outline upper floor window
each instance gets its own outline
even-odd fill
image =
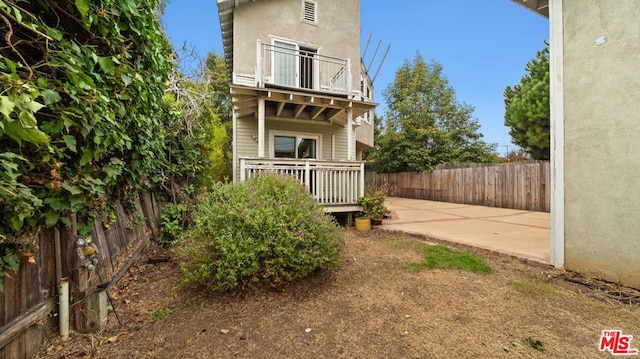
[[[304,22],[312,24],[317,24],[317,2],[315,1],[307,0],[303,0],[303,13],[302,15],[303,19],[303,23]]]

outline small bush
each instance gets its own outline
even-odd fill
[[[385,204],[386,193],[387,191],[386,187],[381,187],[377,188],[368,186],[365,190],[364,196],[362,196],[357,199],[357,203],[362,207],[362,217],[378,220],[382,220],[389,211]]]
[[[171,203],[167,203],[162,208],[160,232],[158,240],[161,244],[167,244],[176,240],[183,229],[182,222],[183,215],[187,210],[187,206],[181,203],[177,204]]]
[[[182,236],[178,243],[177,253],[182,259],[183,285],[196,286],[212,291],[255,288],[260,285],[276,286],[307,276],[317,270],[335,267],[339,262],[343,247],[342,231],[338,226],[323,210],[302,185],[292,178],[273,175],[262,175],[245,182],[233,184],[215,184],[199,205],[194,220],[194,226]]]

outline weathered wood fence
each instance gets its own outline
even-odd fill
[[[388,189],[387,196],[411,198],[478,205],[548,212],[550,211],[550,162],[528,162],[499,165],[479,165],[468,167],[438,169],[428,172],[377,173],[373,172],[367,173],[367,183],[374,186],[386,185]]]
[[[45,336],[58,327],[58,287],[60,278],[68,278],[70,291],[69,300],[70,314],[70,327],[78,331],[90,330],[95,323],[88,319],[87,307],[87,299],[91,294],[115,283],[124,273],[139,252],[145,248],[150,239],[158,235],[159,205],[152,194],[142,193],[136,201],[134,208],[128,211],[118,203],[115,209],[117,220],[109,224],[107,230],[103,223],[97,221],[91,238],[98,250],[95,256],[98,261],[94,271],[89,271],[77,252],[76,243],[77,237],[73,230],[62,227],[44,230],[40,233],[38,242],[39,248],[34,257],[36,263],[29,263],[26,257],[22,259],[19,270],[4,278],[4,292],[0,294],[0,358],[31,358],[44,342]],[[60,263],[56,263],[56,244],[59,240]]]

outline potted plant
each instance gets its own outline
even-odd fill
[[[356,220],[356,229],[358,229],[358,220],[362,221],[360,225],[365,231],[367,226],[366,221],[370,230],[370,224],[381,224],[384,217],[389,212],[384,203],[385,202],[386,192],[385,188],[381,188],[367,187],[363,196],[358,198],[357,202],[362,208],[361,215]]]

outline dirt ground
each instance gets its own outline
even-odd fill
[[[149,260],[165,254],[160,248],[152,247],[143,255],[111,292],[121,324],[110,313],[108,328],[96,334],[73,334],[67,343],[51,337],[36,358],[409,358],[595,358],[612,356],[597,350],[602,329],[616,329],[640,339],[640,310],[638,292],[627,290],[606,292],[566,280],[567,274],[527,264],[507,257],[478,252],[495,270],[489,274],[478,274],[456,270],[425,270],[412,274],[401,268],[400,263],[423,260],[411,244],[424,240],[408,236],[376,230],[366,233],[345,230],[346,250],[340,267],[291,285],[281,291],[263,290],[243,295],[203,295],[175,288],[181,276],[175,260],[151,264]],[[631,347],[640,349],[640,340],[633,338]],[[541,342],[537,350],[531,343]]]

